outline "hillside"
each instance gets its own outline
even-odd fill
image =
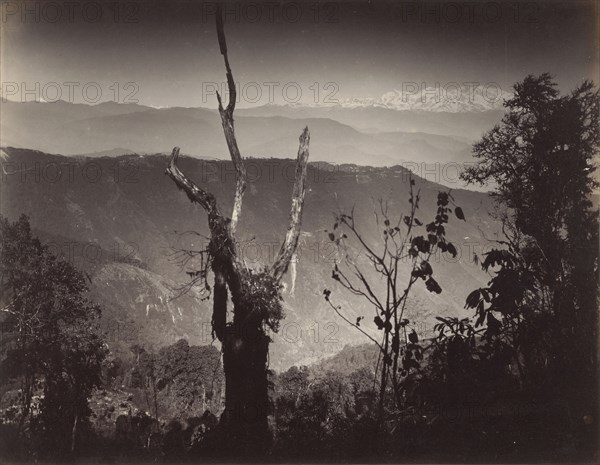
[[[126,353],[131,342],[159,348],[184,337],[192,344],[210,344],[210,300],[202,300],[198,291],[173,300],[188,278],[184,271],[173,259],[173,249],[200,248],[207,241],[189,231],[207,233],[206,218],[203,210],[189,201],[163,173],[167,162],[166,155],[126,155],[118,157],[76,158],[5,147],[2,165],[4,171],[0,188],[0,212],[12,220],[23,212],[30,216],[32,226],[58,250],[89,273],[94,295],[104,306],[104,324],[111,348]],[[408,172],[399,166],[390,169],[319,163],[309,165],[307,194],[296,283],[287,274],[284,294],[286,318],[279,333],[274,335],[270,363],[273,368],[282,369],[294,364],[308,363],[336,353],[346,345],[366,342],[355,331],[345,325],[323,301],[322,292],[325,287],[332,289],[336,302],[344,307],[350,317],[372,314],[360,300],[336,288],[330,274],[336,254],[326,232],[333,224],[333,212],[354,207],[367,239],[374,244],[380,243],[372,219],[373,208],[380,197],[389,199],[390,211],[397,215],[407,211]],[[456,189],[452,194],[464,211],[467,221],[451,221],[448,230],[449,239],[456,244],[459,254],[454,263],[433,258],[434,272],[444,292],[434,296],[418,285],[406,316],[416,321],[418,330],[425,334],[433,325],[433,316],[440,314],[462,314],[466,294],[488,279],[472,261],[472,253],[480,254],[499,227],[489,214],[492,204],[486,194]],[[268,263],[286,228],[292,182],[290,175],[293,161],[278,159],[249,159],[248,164],[249,180],[240,227],[242,253],[249,267]],[[231,208],[233,180],[231,162],[201,160],[184,157],[181,162],[183,170],[214,193],[226,212]],[[416,187],[421,189],[421,209],[419,215],[424,221],[433,217],[437,192],[444,187],[416,177]]]

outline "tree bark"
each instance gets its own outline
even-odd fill
[[[71,440],[71,453],[74,453],[76,447],[76,443],[77,431],[79,419],[79,415],[80,414],[76,413],[75,414],[72,431]]]
[[[200,204],[207,213],[211,238],[208,251],[212,260],[211,267],[214,277],[214,293],[212,323],[213,335],[222,343],[225,375],[225,411],[221,418],[227,437],[225,453],[245,456],[257,456],[265,451],[270,439],[268,427],[268,350],[270,339],[264,329],[267,324],[275,329],[280,313],[264,305],[264,299],[256,299],[255,293],[265,292],[269,299],[274,299],[272,289],[255,289],[262,286],[273,286],[280,292],[279,285],[297,248],[306,188],[306,176],[309,153],[310,133],[306,127],[300,135],[289,222],[285,238],[272,266],[266,271],[258,273],[248,269],[238,254],[235,233],[237,224],[241,215],[242,201],[246,186],[246,169],[235,138],[233,114],[235,107],[236,89],[228,58],[221,9],[218,5],[217,18],[217,31],[220,50],[225,62],[230,99],[227,107],[223,108],[221,96],[217,96],[224,135],[236,172],[236,183],[233,208],[231,218],[225,217],[218,208],[215,197],[209,192],[196,185],[181,172],[177,165],[180,149],[174,147],[166,173],[192,202]],[[227,301],[230,294],[233,305],[233,322],[227,322]],[[256,300],[263,302],[261,307],[252,308]],[[260,278],[254,284],[245,281]]]
[[[222,418],[231,441],[232,451],[235,455],[248,456],[260,455],[268,446],[270,439],[268,424],[269,401],[268,396],[267,363],[270,338],[263,332],[262,328],[252,325],[240,326],[233,323],[228,326],[223,343],[223,355],[226,384],[226,408]]]

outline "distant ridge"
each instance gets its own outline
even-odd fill
[[[495,86],[486,87],[480,86],[462,86],[452,85],[421,88],[416,85],[401,90],[395,89],[385,93],[380,98],[356,98],[341,100],[338,105],[345,108],[355,108],[376,107],[399,111],[414,111],[460,113],[477,113],[496,110],[502,110],[504,100],[511,98],[512,94],[503,91]]]

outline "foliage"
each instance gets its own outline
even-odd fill
[[[286,458],[303,457],[334,460],[349,457],[373,457],[375,453],[372,447],[377,443],[373,439],[376,431],[375,420],[372,413],[375,409],[376,399],[372,381],[374,375],[371,371],[362,369],[345,376],[335,372],[317,373],[304,367],[293,367],[277,377],[276,381],[275,418],[274,418],[276,434],[273,452],[275,456]]]
[[[456,247],[445,238],[445,226],[453,209],[450,205],[454,200],[450,192],[438,193],[436,217],[425,226],[416,216],[420,199],[420,191],[414,192],[415,181],[411,178],[408,202],[410,206],[410,213],[404,216],[400,215],[394,223],[390,218],[387,204],[380,200],[380,211],[375,213],[375,219],[381,235],[381,245],[368,244],[355,222],[354,213],[337,215],[333,230],[328,237],[335,243],[342,258],[334,267],[332,278],[348,291],[365,299],[375,310],[373,321],[377,330],[382,332],[381,340],[377,340],[364,330],[363,316],[359,316],[354,323],[342,313],[342,308],[331,303],[331,290],[324,289],[325,300],[348,323],[353,326],[379,346],[382,362],[379,387],[379,421],[383,421],[383,412],[386,400],[388,379],[392,383],[395,406],[400,409],[404,408],[407,394],[412,390],[414,372],[419,370],[423,354],[418,335],[414,329],[408,333],[410,322],[405,316],[406,305],[412,286],[421,279],[429,292],[440,294],[443,290],[434,277],[430,257],[437,252],[446,253],[455,257],[457,253]],[[376,283],[369,278],[370,274],[364,271],[364,267],[354,255],[351,242],[365,254],[367,259],[366,266],[373,268],[385,284],[384,292],[377,292]],[[400,282],[403,278],[402,264],[409,263],[407,283],[402,288]],[[454,205],[454,213],[458,219],[464,220],[464,213],[460,207]]]
[[[437,333],[421,388],[428,401],[447,405],[458,402],[474,402],[478,405],[510,405],[520,400],[526,403],[542,402],[546,409],[531,413],[532,423],[545,434],[543,442],[556,448],[559,442],[568,455],[582,454],[589,458],[597,449],[595,435],[596,427],[585,412],[596,411],[597,374],[598,214],[592,207],[591,196],[597,184],[593,178],[594,158],[600,145],[599,106],[598,92],[590,82],[585,82],[569,95],[560,96],[550,75],[529,76],[515,86],[514,97],[504,103],[508,111],[501,124],[488,132],[473,150],[480,162],[463,173],[463,180],[481,183],[494,182],[504,234],[497,247],[483,256],[482,268],[492,276],[487,286],[475,290],[467,296],[465,308],[474,310],[474,319],[438,318]],[[534,430],[513,419],[512,429],[535,438]]]
[[[283,299],[281,294],[282,286],[279,280],[274,277],[268,268],[261,271],[255,271],[251,269],[243,270],[241,279],[242,287],[240,295],[240,305],[244,308],[251,309],[252,314],[248,316],[249,321],[256,322],[260,325],[265,325],[272,330],[278,332],[280,322],[285,316],[283,310],[282,303]]]
[[[170,398],[174,400],[176,410],[180,412],[186,412],[186,417],[193,408],[203,414],[207,409],[217,414],[220,408],[218,401],[218,392],[222,388],[223,376],[220,360],[220,353],[216,348],[209,346],[191,346],[183,339],[172,345],[161,349],[157,355],[157,369],[156,373],[159,390],[170,389]]]
[[[37,382],[42,381],[43,397],[40,404],[41,413],[32,425],[42,440],[42,450],[62,455],[75,448],[77,428],[80,423],[84,423],[89,413],[87,401],[92,389],[101,383],[101,366],[107,352],[106,347],[96,332],[96,324],[100,314],[100,308],[88,300],[85,294],[88,290],[84,276],[70,264],[56,257],[32,235],[27,217],[21,216],[17,222],[11,224],[6,218],[0,218],[2,244],[0,262],[1,305],[5,318],[3,325],[10,336],[4,348],[6,356],[2,364],[3,378],[15,377],[21,380],[21,403],[20,428],[31,413],[31,404]],[[64,437],[73,438],[65,442]]]
[[[484,136],[473,150],[480,162],[464,173],[464,179],[471,182],[495,181],[497,187],[494,194],[507,211],[503,218],[506,236],[501,248],[488,253],[482,265],[485,270],[494,270],[488,287],[474,291],[467,300],[467,307],[477,311],[477,325],[487,321],[488,331],[503,337],[514,350],[514,360],[521,371],[522,381],[533,385],[560,386],[578,381],[585,383],[596,376],[597,305],[598,283],[598,212],[592,208],[591,195],[598,184],[592,175],[595,170],[594,158],[600,148],[599,95],[593,84],[587,80],[568,95],[560,96],[551,75],[529,76],[515,86],[514,97],[506,102],[508,112],[501,124]]]
[[[162,348],[156,353],[148,352],[138,346],[132,346],[131,351],[137,355],[130,369],[129,381],[126,387],[141,393],[142,402],[155,418],[169,418],[183,420],[191,415],[201,415],[206,411],[220,414],[220,392],[223,382],[223,375],[219,351],[213,346],[191,346],[184,338],[171,345]]]

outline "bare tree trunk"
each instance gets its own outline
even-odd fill
[[[154,410],[154,414],[156,421],[156,432],[159,432],[160,428],[160,424],[158,410],[157,392],[156,383],[155,379],[153,377],[152,381],[151,379],[153,392]]]
[[[223,416],[228,433],[233,440],[231,444],[237,454],[248,456],[260,454],[267,446],[270,439],[270,434],[268,428],[268,414],[269,408],[267,374],[267,368],[268,348],[270,340],[260,327],[252,326],[232,328],[227,331],[223,342],[224,360],[224,368],[226,380],[226,409]]]
[[[71,453],[74,453],[76,445],[76,439],[79,420],[79,415],[80,414],[76,413],[75,414],[72,431],[71,440]]]
[[[382,370],[380,384],[379,400],[378,409],[378,417],[377,419],[379,427],[381,428],[383,424],[384,414],[385,397],[387,385],[388,369],[389,368],[387,360],[388,354],[388,336],[386,332],[385,338],[385,342],[383,348],[383,357]]]
[[[268,420],[268,350],[270,339],[265,333],[264,327],[269,324],[274,330],[281,313],[269,316],[270,306],[263,303],[272,299],[274,306],[279,297],[281,281],[288,268],[298,244],[304,200],[310,136],[308,127],[300,134],[289,222],[285,238],[272,266],[265,271],[257,272],[248,269],[237,253],[236,227],[241,215],[242,201],[246,186],[246,169],[235,138],[233,113],[236,101],[236,89],[228,57],[221,9],[219,5],[216,18],[219,47],[224,59],[230,98],[227,108],[223,108],[221,97],[217,92],[218,104],[225,138],[236,173],[236,183],[233,210],[230,219],[223,215],[219,209],[214,195],[198,186],[186,177],[177,166],[179,147],[174,148],[166,173],[192,202],[200,204],[207,213],[211,239],[208,252],[212,259],[211,266],[214,277],[214,290],[212,323],[213,335],[222,343],[225,375],[225,412],[220,418],[226,432],[228,453],[247,456],[263,453],[269,441]],[[227,303],[229,292],[233,303],[233,322],[227,323]],[[261,307],[253,308],[255,300],[263,302]],[[248,281],[257,278],[259,282],[248,285]],[[272,289],[261,289],[263,285],[273,286]],[[255,293],[265,294],[258,298]]]
[[[29,415],[31,411],[31,401],[32,401],[35,382],[35,378],[29,374],[25,374],[21,389],[23,398],[21,403],[22,409],[21,416],[19,420],[18,431],[22,432],[24,424],[26,419]]]

